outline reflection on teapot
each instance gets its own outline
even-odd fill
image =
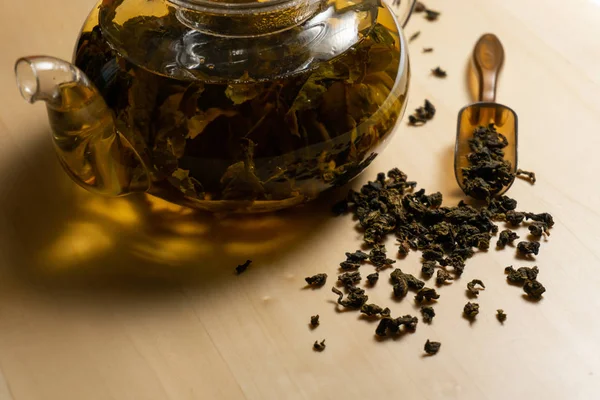
[[[177,204],[210,211],[259,212],[285,208],[310,200],[326,189],[346,183],[360,173],[380,151],[405,109],[409,72],[405,38],[392,12],[378,1],[272,0],[264,2],[242,1],[223,3],[211,0],[103,0],[89,16],[77,44],[73,64],[50,57],[29,57],[20,59],[15,68],[21,93],[29,102],[46,101],[56,150],[63,167],[78,184],[93,192],[115,196],[136,192],[147,192]],[[407,20],[414,2],[405,3]]]

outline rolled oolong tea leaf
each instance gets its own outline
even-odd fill
[[[413,115],[409,116],[409,125],[419,126],[424,124],[435,116],[436,110],[435,106],[428,100],[426,98],[423,106],[419,107],[414,111]]]
[[[513,226],[517,226],[521,224],[523,221],[525,217],[525,213],[512,211],[508,211],[510,212],[507,212],[505,218],[507,222]]]
[[[499,322],[503,323],[507,318],[507,316],[504,311],[503,309],[498,309],[497,312],[496,316]]]
[[[311,316],[310,320],[310,324],[313,328],[319,325],[320,323],[319,318],[321,317],[318,314],[317,315]]]
[[[356,271],[352,272],[347,272],[339,275],[338,277],[338,281],[342,283],[345,287],[350,287],[360,282],[361,278],[361,276],[360,272]]]
[[[433,319],[435,316],[435,312],[432,306],[421,306],[420,310],[423,317],[423,321],[426,323],[431,323]]]
[[[463,175],[463,187],[468,195],[478,199],[486,199],[489,203],[492,197],[512,182],[514,176],[511,171],[511,165],[509,161],[504,158],[504,148],[508,146],[508,141],[506,137],[497,131],[494,123],[487,126],[480,126],[475,129],[472,138],[468,140],[471,153],[466,156],[470,166],[462,169]]]
[[[410,315],[406,315],[401,317],[396,318],[392,318],[388,316],[384,316],[380,321],[375,331],[376,335],[382,337],[390,335],[398,335],[401,331],[401,327],[405,327],[406,330],[411,331],[415,330],[419,319]]]
[[[379,278],[379,274],[378,272],[374,272],[376,273],[368,274],[366,278],[369,284],[373,286],[374,285],[375,285]]]
[[[433,52],[434,49],[430,47],[426,47],[428,48],[423,48],[422,52],[425,53],[429,53]]]
[[[439,299],[440,295],[438,294],[437,293],[435,289],[425,287],[418,291],[418,292],[415,296],[415,301],[419,303],[423,302],[424,301],[431,301]]]
[[[432,70],[432,74],[436,77],[440,78],[444,78],[447,77],[447,72],[439,67],[439,66]]]
[[[529,280],[536,280],[539,270],[537,266],[531,267],[521,267],[516,270],[511,266],[505,267],[505,273],[509,275],[507,275],[507,280],[512,283],[518,284],[522,284]]]
[[[409,288],[415,290],[419,290],[423,288],[425,284],[425,282],[417,278],[411,274],[404,274],[407,283]]]
[[[453,279],[452,275],[448,272],[442,269],[437,270],[436,283],[438,285],[442,285],[453,280]]]
[[[427,340],[424,346],[424,350],[427,354],[432,355],[433,355],[437,354],[441,346],[441,344],[442,343],[433,341]]]
[[[532,235],[536,237],[540,237],[544,235],[544,234],[548,234],[549,235],[548,227],[546,223],[542,222],[534,222],[528,226],[528,229]]]
[[[389,308],[385,308],[385,309],[375,304],[363,304],[360,309],[361,313],[365,314],[369,316],[382,315],[388,315],[388,317],[390,312]]]
[[[325,273],[321,273],[310,277],[306,277],[305,280],[306,281],[308,285],[310,285],[314,287],[319,287],[323,286],[326,282],[327,278],[327,274]]]
[[[244,272],[245,272],[252,262],[251,260],[247,260],[246,262],[236,267],[236,272],[238,275]]]
[[[530,242],[522,241],[518,243],[517,248],[518,253],[519,253],[524,256],[537,255],[538,255],[540,246],[540,242]]]
[[[422,265],[421,271],[422,275],[428,279],[433,275],[435,271],[436,263],[435,261],[424,261]]]
[[[316,351],[321,352],[326,349],[325,339],[324,339],[320,342],[317,340],[315,341],[313,345],[313,349]]]
[[[344,295],[338,288],[332,287],[332,292],[338,295],[337,303],[342,306],[346,308],[350,308],[359,309],[368,301],[368,296],[366,295],[364,290],[357,287],[348,287],[348,294],[345,300],[343,299]]]
[[[485,286],[483,282],[479,279],[473,279],[472,281],[467,284],[467,289],[472,295],[476,296],[478,295],[480,290],[485,289]],[[480,288],[475,287],[480,285]]]
[[[517,169],[516,174],[517,177],[524,179],[529,180],[532,185],[535,184],[536,180],[536,176],[534,172],[526,171],[521,169]]]
[[[497,242],[497,247],[499,248],[503,248],[508,244],[512,244],[515,240],[519,238],[519,236],[514,232],[508,229],[507,229],[500,232],[498,241]]]
[[[479,312],[479,304],[475,303],[468,302],[464,307],[463,311],[465,316],[470,319],[474,319],[477,315]]]
[[[539,281],[535,280],[527,280],[524,284],[523,289],[528,296],[533,299],[538,300],[542,297],[542,295],[546,290],[545,288]]]
[[[548,213],[541,213],[537,214],[528,212],[523,214],[527,220],[531,220],[544,223],[550,228],[554,226],[554,221],[552,215]]]
[[[376,244],[370,252],[369,257],[369,261],[375,266],[379,269],[382,269],[390,266],[396,262],[396,261],[387,258],[387,252],[385,246],[380,244]]]

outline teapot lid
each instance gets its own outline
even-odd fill
[[[357,2],[344,0],[104,0],[99,7],[99,22],[102,32],[115,51],[134,64],[160,75],[187,80],[201,80],[206,82],[259,81],[301,72],[315,67],[318,63],[334,58],[347,50],[369,33],[377,18],[379,8],[383,6],[379,0],[364,0]]]

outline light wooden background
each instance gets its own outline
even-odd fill
[[[303,277],[320,271],[334,275],[344,252],[358,248],[361,239],[350,218],[329,218],[327,199],[300,210],[254,219],[216,220],[145,198],[107,199],[92,196],[75,187],[62,172],[51,151],[44,106],[23,103],[13,82],[12,66],[17,56],[44,53],[70,59],[75,37],[94,0],[4,0],[0,17],[0,358],[0,399],[28,400],[183,399],[600,399],[600,70],[600,2],[596,0],[428,0],[427,5],[442,12],[439,22],[431,23],[417,14],[407,28],[407,35],[421,29],[422,35],[410,45],[413,74],[409,111],[428,98],[439,108],[435,119],[420,129],[400,125],[396,136],[361,180],[372,179],[377,172],[397,165],[429,191],[441,190],[451,204],[461,199],[452,174],[452,149],[457,111],[471,100],[466,87],[466,65],[475,40],[484,32],[495,32],[505,45],[506,59],[497,100],[517,110],[520,120],[520,167],[538,172],[536,186],[518,181],[510,191],[522,209],[553,212],[557,225],[534,263],[515,260],[513,250],[478,255],[468,263],[464,278],[443,290],[434,323],[398,340],[376,341],[373,336],[375,325],[359,318],[355,312],[337,312],[330,289],[303,290]],[[549,290],[537,305],[523,300],[520,289],[506,284],[503,269],[509,265],[539,265],[540,279]],[[472,326],[461,317],[466,282],[478,276],[488,287],[480,296],[481,312]],[[390,297],[390,286],[383,278],[370,300],[391,306],[394,314],[416,313],[411,300],[395,303]],[[427,338],[443,342],[439,355],[423,358],[423,345]],[[249,272],[236,278],[231,271],[248,257],[255,260]],[[414,254],[398,264],[405,271],[418,272],[419,260]],[[312,341],[326,337],[328,346],[322,354],[311,351]],[[448,71],[448,78],[440,81],[428,73],[439,64]],[[493,316],[496,308],[505,308],[509,318],[502,327]],[[322,324],[312,332],[308,327],[310,314],[320,313]],[[432,54],[421,54],[422,46],[436,47]]]

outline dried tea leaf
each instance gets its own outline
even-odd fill
[[[338,281],[342,283],[345,287],[349,287],[354,285],[360,282],[361,278],[361,276],[360,272],[356,271],[352,272],[347,272],[339,275],[338,277]]]
[[[432,355],[437,354],[441,346],[441,344],[442,343],[433,341],[427,340],[424,347],[424,350],[427,354]]]
[[[479,304],[475,303],[468,302],[464,307],[463,311],[465,316],[470,319],[474,319],[477,315],[479,312]]]
[[[467,290],[472,294],[476,296],[478,295],[480,290],[485,289],[485,286],[481,280],[477,279],[473,279],[472,281],[467,284]],[[480,288],[475,287],[480,285]]]
[[[359,309],[367,302],[368,298],[364,290],[356,287],[348,287],[348,293],[347,297],[344,301],[343,297],[343,293],[339,290],[333,286],[332,291],[339,296],[337,302],[342,306],[348,308],[352,308]]]
[[[439,299],[440,295],[432,288],[428,288],[426,287],[422,289],[418,291],[418,292],[415,296],[415,300],[419,303],[423,302],[424,301],[430,301]]]
[[[498,241],[497,242],[497,247],[502,248],[506,246],[508,244],[512,244],[515,240],[519,238],[519,236],[514,232],[508,229],[507,229],[500,232]]]
[[[516,174],[517,177],[529,180],[532,185],[535,184],[536,180],[536,176],[534,172],[526,171],[521,169],[517,169]]]
[[[500,321],[502,323],[506,320],[507,316],[502,309],[498,309],[497,312],[496,316],[499,322]]]
[[[521,267],[516,270],[511,266],[505,267],[505,273],[507,273],[507,281],[517,284],[522,284],[529,280],[536,280],[539,270],[537,266],[531,267],[533,268],[527,267]]]
[[[369,274],[366,278],[369,284],[371,285],[375,285],[379,278],[379,274],[378,272],[374,272],[376,273]]]
[[[538,255],[540,244],[539,242],[527,242],[523,241],[518,243],[517,247],[517,251],[521,254],[525,256],[532,255]]]
[[[313,349],[316,351],[321,352],[326,349],[325,339],[320,342],[316,341],[315,341],[313,345]]]
[[[535,280],[527,280],[524,284],[523,289],[528,296],[533,299],[538,300],[542,297],[542,295],[546,290],[545,288],[539,281]]]
[[[440,78],[444,78],[447,76],[447,72],[439,67],[439,66],[432,70],[432,74],[436,77]]]
[[[310,320],[310,324],[313,328],[319,325],[320,323],[319,318],[320,318],[318,314],[317,315],[311,316]]]
[[[435,316],[435,312],[432,306],[421,306],[420,310],[422,314],[423,318],[423,321],[430,324]]]
[[[320,287],[324,285],[326,282],[327,278],[327,274],[325,273],[321,273],[310,277],[306,277],[305,280],[306,281],[308,285]]]
[[[437,270],[436,283],[438,285],[442,285],[453,280],[453,278],[450,273],[442,269]]]

